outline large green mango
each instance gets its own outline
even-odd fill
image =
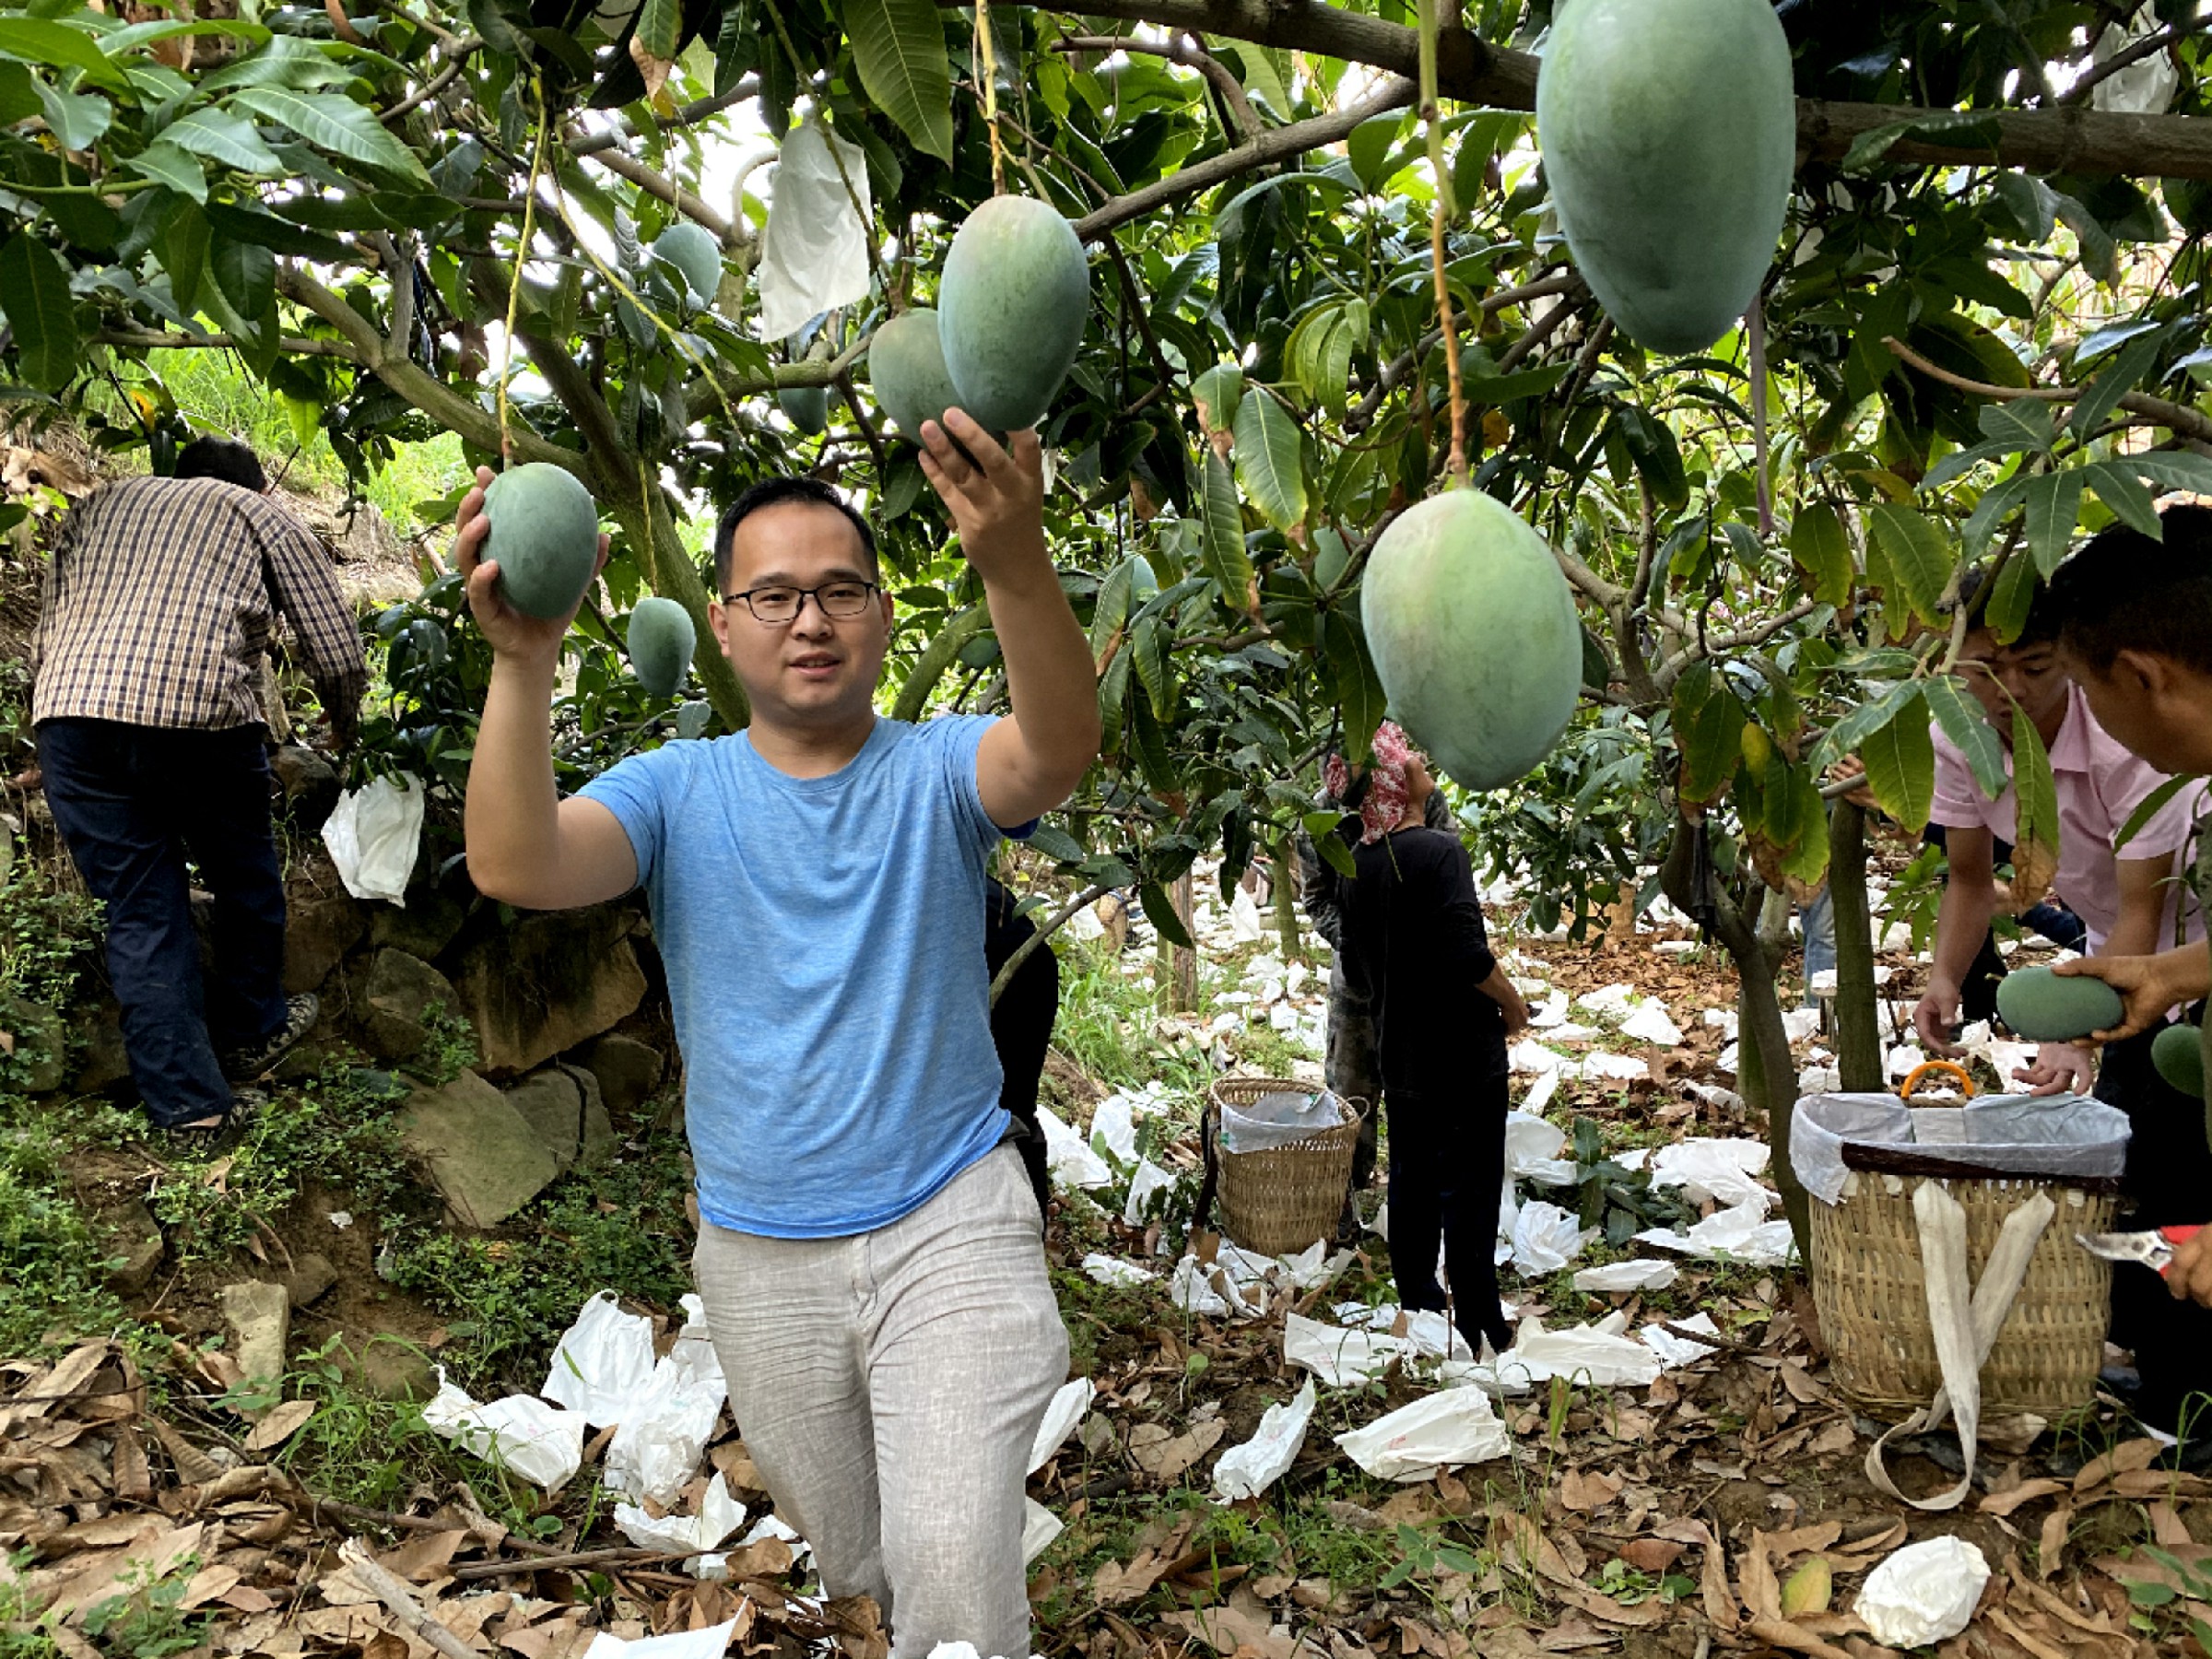
[[[2124,1016],[2122,995],[2102,980],[2083,976],[2059,976],[2049,967],[2034,967],[2009,973],[1999,983],[1996,999],[1997,1014],[2018,1037],[2033,1041],[2068,1042],[2120,1025]]]
[[[485,493],[484,512],[491,526],[482,546],[482,557],[499,563],[499,586],[508,602],[525,614],[543,619],[565,618],[573,613],[594,577],[598,544],[598,512],[591,493],[572,474],[552,462],[531,462],[512,467],[497,477]]]
[[[826,386],[788,387],[778,390],[777,398],[780,409],[800,433],[809,436],[820,436],[827,429],[829,415],[829,391]]]
[[[938,312],[919,307],[901,313],[878,327],[871,337],[868,354],[869,373],[876,398],[903,436],[919,446],[924,422],[942,422],[946,408],[958,406],[958,395],[945,364]]]
[[[691,616],[677,602],[659,595],[640,598],[629,619],[626,640],[633,674],[642,687],[655,698],[669,698],[680,688],[688,670],[696,644],[696,629]]]
[[[1397,518],[1382,535],[1371,556],[1361,589],[1361,617],[1368,644],[1393,712],[1413,739],[1456,781],[1470,790],[1494,789],[1524,774],[1552,749],[1573,714],[1583,678],[1583,635],[1571,594],[1551,551],[1527,524],[1494,497],[1462,488],[1424,500]]]
[[[1617,325],[1649,350],[1675,354],[1702,350],[1725,333],[1750,304],[1769,266],[1783,223],[1794,166],[1796,133],[1790,48],[1769,0],[1567,0],[1551,29],[1536,90],[1538,141],[1555,206],[1576,265]]]
[[[1008,194],[984,201],[963,222],[947,253],[939,291],[939,335],[946,367],[962,409],[989,430],[1010,431],[1033,426],[1042,418],[1071,367],[1083,336],[1088,304],[1088,270],[1083,249],[1067,219],[1046,202]]]
[[[701,306],[711,305],[716,296],[723,272],[722,247],[713,235],[702,226],[686,219],[668,225],[651,244],[653,254],[677,271]]]
[[[2196,1100],[2206,1098],[2202,1034],[2196,1026],[2177,1023],[2161,1030],[2153,1041],[2151,1053],[2158,1072],[2172,1088]]]

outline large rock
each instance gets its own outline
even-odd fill
[[[6,1033],[6,1041],[0,1047],[12,1057],[15,1084],[25,1091],[35,1095],[61,1089],[66,1079],[65,1030],[61,1019],[53,1008],[13,995],[0,995],[0,1033]]]
[[[560,1068],[577,1082],[582,1095],[582,1108],[580,1123],[578,1167],[590,1170],[612,1154],[618,1141],[596,1077],[586,1068],[563,1063]]]
[[[121,1028],[119,1005],[110,996],[96,1006],[86,1024],[86,1053],[72,1087],[79,1093],[102,1092],[132,1077]]]
[[[150,1212],[142,1202],[135,1198],[104,1218],[112,1230],[107,1284],[119,1294],[132,1294],[145,1288],[165,1254],[165,1239]]]
[[[581,1145],[583,1099],[582,1088],[568,1069],[556,1065],[534,1072],[503,1092],[508,1104],[525,1121],[564,1171],[576,1162]]]
[[[404,1147],[422,1163],[458,1223],[472,1228],[491,1228],[515,1212],[558,1176],[560,1165],[535,1129],[499,1090],[471,1071],[435,1089],[418,1090],[398,1118]]]
[[[283,985],[288,994],[316,990],[359,939],[369,924],[360,903],[341,893],[293,903],[288,907]]]
[[[644,1102],[659,1086],[666,1065],[662,1053],[650,1044],[629,1037],[613,1034],[601,1037],[582,1052],[582,1065],[594,1077],[607,1111],[628,1115]]]
[[[629,938],[635,914],[624,906],[606,905],[577,911],[529,915],[465,948],[453,982],[475,1026],[481,1062],[487,1071],[523,1072],[608,1030],[638,1007],[648,986]]]
[[[300,832],[311,834],[318,832],[335,809],[342,793],[342,780],[331,763],[314,750],[302,745],[287,745],[276,749],[271,768],[282,792],[283,810]]]
[[[286,1356],[291,1304],[284,1286],[262,1281],[243,1281],[224,1288],[219,1296],[221,1308],[237,1338],[234,1355],[248,1383],[274,1387],[280,1383],[287,1371]],[[253,1418],[263,1414],[258,1410],[242,1414]]]
[[[418,884],[409,888],[405,907],[377,906],[370,927],[370,941],[372,947],[395,948],[428,961],[435,959],[454,940],[466,918],[466,905],[432,885]]]
[[[461,1002],[449,980],[428,963],[401,950],[388,947],[378,951],[361,982],[358,1017],[365,1042],[375,1057],[394,1062],[410,1059],[421,1050],[426,1037],[424,1021],[432,1006],[440,1005],[457,1013]]]

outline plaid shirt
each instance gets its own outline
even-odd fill
[[[352,736],[368,680],[359,629],[319,540],[282,507],[247,489],[218,479],[140,477],[107,484],[74,510],[65,521],[45,576],[41,614],[31,642],[34,723],[72,715],[157,727],[221,729],[265,723],[257,671],[276,639],[277,611],[291,623],[300,655],[341,742]]]

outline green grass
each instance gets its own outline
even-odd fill
[[[47,1114],[30,1110],[21,1099],[0,1095],[0,1354],[12,1359],[37,1353],[81,1335],[130,1334],[135,1326],[122,1303],[105,1285],[105,1275],[115,1256],[106,1239],[71,1196],[62,1161],[66,1145],[53,1133]]]

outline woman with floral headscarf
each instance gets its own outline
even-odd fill
[[[1528,1025],[1529,1009],[1489,948],[1468,854],[1455,834],[1425,827],[1424,809],[1436,786],[1423,758],[1396,725],[1385,722],[1374,736],[1371,764],[1357,773],[1333,756],[1324,779],[1334,798],[1359,816],[1354,877],[1340,880],[1345,968],[1371,1003],[1388,1117],[1388,1250],[1403,1308],[1453,1312],[1457,1327],[1478,1351],[1484,1337],[1501,1351],[1512,1341],[1498,1299],[1494,1250],[1499,1198],[1504,1179],[1509,1039]],[[1436,1273],[1441,1241],[1451,1301]]]

